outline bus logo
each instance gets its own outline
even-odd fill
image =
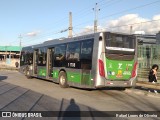
[[[122,69],[122,63],[118,63],[118,69]]]
[[[121,78],[122,76],[122,70],[118,70],[118,74],[116,76],[117,78]]]

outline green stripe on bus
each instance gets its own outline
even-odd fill
[[[86,85],[91,85],[91,75],[89,74],[82,74],[81,84]]]
[[[69,72],[68,71],[67,76],[68,81],[81,84],[84,85],[90,85],[91,83],[91,75],[90,74],[82,73],[84,74],[77,73],[73,72],[75,73],[71,72]]]
[[[46,76],[46,68],[43,68],[39,69],[38,75],[41,76]]]
[[[67,77],[68,81],[74,82],[77,83],[81,83],[81,75],[82,74],[78,73],[67,72]]]
[[[58,70],[53,70],[53,77],[54,79],[58,79]]]
[[[86,74],[86,73],[81,74],[77,72],[67,72],[67,79],[69,82],[78,83],[84,85],[91,85],[91,75],[90,74]],[[58,80],[59,72],[58,70],[53,70],[53,78]]]

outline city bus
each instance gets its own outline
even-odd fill
[[[120,87],[124,88],[129,87],[134,87],[136,82],[137,72],[137,46],[136,37],[133,35],[121,33],[107,32],[101,32],[97,33],[79,36],[71,38],[58,39],[46,41],[41,44],[23,47],[21,52],[20,65],[20,71],[24,73],[28,79],[33,77],[50,80],[54,82],[59,84],[62,88],[64,88],[71,86],[82,88],[89,88],[93,89],[105,87]]]

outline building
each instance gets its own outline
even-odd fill
[[[145,34],[141,35],[136,35],[137,38],[140,44],[143,43],[143,45],[148,45],[149,46],[155,44],[156,44],[157,41],[156,36],[157,35],[152,35]]]
[[[140,35],[141,34],[134,35],[137,37],[138,43],[138,80],[146,80],[147,82],[148,78],[148,74],[149,70],[153,64],[156,64],[160,66],[160,51],[159,53],[160,49],[160,32],[155,35],[142,34]],[[158,75],[158,81],[160,77],[160,76],[159,72]]]
[[[0,46],[0,65],[11,66],[15,66],[15,63],[18,62],[19,63],[20,54],[21,48],[20,46]]]
[[[156,35],[156,41],[157,39],[156,44],[160,44],[160,30]]]
[[[139,45],[138,43],[138,58],[139,68],[152,68],[150,67],[154,64],[156,64],[160,65],[160,45],[157,38],[157,35],[152,35],[145,34],[141,35],[136,35]]]

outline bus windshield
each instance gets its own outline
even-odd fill
[[[106,33],[105,37],[106,45],[106,53],[109,54],[115,54],[130,55],[134,55],[135,53],[135,38],[131,35],[126,35],[110,33]]]

